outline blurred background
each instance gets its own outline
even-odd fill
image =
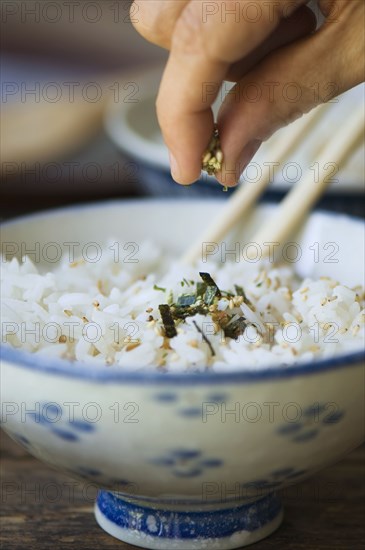
[[[2,204],[7,206],[8,212],[42,208],[51,205],[98,198],[139,194],[137,169],[114,146],[103,130],[103,116],[108,102],[139,101],[138,72],[154,65],[163,66],[167,53],[141,39],[132,26],[129,14],[130,0],[65,2],[61,0],[50,2],[36,2],[28,0],[6,2],[2,4],[1,33],[1,192]],[[135,71],[138,77],[131,78]]]
[[[129,14],[130,0],[110,0],[67,2],[63,0],[37,2],[32,0],[3,1],[1,8],[1,137],[0,146],[1,160],[0,185],[2,218],[59,205],[118,197],[131,197],[151,195],[185,197],[213,195],[225,199],[220,186],[208,177],[190,188],[183,188],[173,183],[169,176],[167,155],[158,127],[154,110],[154,101],[167,53],[143,40],[132,27],[131,19],[138,18],[138,9]],[[310,169],[309,159],[350,109],[359,109],[359,117],[364,110],[364,88],[360,86],[334,102],[319,131],[307,138],[298,158],[290,159],[291,165],[284,170],[279,170],[265,198],[279,201],[285,191],[299,179],[301,170]],[[321,203],[326,208],[362,213],[362,205],[358,198],[364,187],[364,149],[357,151],[347,168],[336,177],[328,194]],[[255,158],[255,164],[243,176],[247,179],[257,176],[260,164],[269,158],[270,143]],[[281,138],[290,139],[290,128],[281,133]],[[219,97],[218,104],[229,89],[228,85]]]

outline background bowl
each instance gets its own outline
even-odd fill
[[[168,151],[164,143],[157,119],[155,103],[163,71],[163,66],[157,66],[147,71],[136,71],[124,76],[137,90],[131,101],[127,99],[118,103],[111,99],[105,112],[104,123],[106,132],[116,147],[134,163],[134,171],[138,174],[141,188],[150,195],[177,196],[182,195],[181,191],[171,178]],[[242,175],[241,181],[258,181],[264,167],[269,163],[274,163],[274,176],[269,188],[273,192],[284,192],[291,188],[302,176],[305,172],[315,169],[314,161],[340,120],[345,120],[355,107],[362,117],[365,112],[364,94],[365,85],[361,84],[338,97],[329,105],[325,114],[318,108],[319,119],[315,128],[304,136],[300,147],[278,167],[272,153],[280,142],[290,143],[296,128],[307,123],[305,116],[278,131],[262,145]],[[364,146],[358,148],[341,171],[335,171],[333,181],[328,188],[329,194],[359,194],[364,192]],[[187,187],[185,193],[187,197],[207,196],[220,197],[222,193],[222,186],[213,178],[204,173],[196,185]],[[232,87],[232,83],[225,82],[213,106],[216,118],[221,104]],[[231,187],[227,194],[234,192]]]
[[[96,506],[96,517],[101,526],[111,534],[130,543],[151,548],[237,548],[266,536],[280,524],[282,512],[275,490],[301,480],[341,457],[363,440],[364,396],[363,352],[359,352],[289,368],[272,367],[255,372],[165,375],[158,373],[129,373],[113,367],[101,368],[47,358],[2,346],[2,418],[4,430],[34,455],[73,476],[92,481],[102,488]],[[47,243],[57,242],[66,255],[66,243],[77,242],[80,248],[88,242],[104,243],[111,237],[121,242],[142,242],[147,236],[175,255],[181,252],[222,207],[222,201],[147,201],[117,202],[67,209],[28,217],[5,224],[2,229],[2,250],[31,249],[38,242],[41,252]],[[314,213],[295,238],[303,253],[294,268],[302,276],[330,275],[351,286],[362,283],[364,275],[364,223],[351,218]],[[230,242],[247,241],[273,208],[264,205],[249,216],[229,238]],[[315,259],[310,247],[317,241],[320,251],[329,240],[338,244],[337,263],[325,263],[326,254]],[[44,269],[53,268],[43,258]]]

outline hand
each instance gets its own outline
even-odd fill
[[[211,108],[225,79],[237,82],[221,106],[217,120],[224,157],[223,169],[217,176],[222,185],[234,186],[262,142],[268,139],[276,130],[303,115],[314,107],[349,89],[364,80],[364,0],[319,0],[319,8],[327,20],[316,32],[316,19],[312,11],[304,5],[307,0],[270,0],[254,2],[250,0],[135,0],[135,28],[148,40],[171,51],[161,84],[157,101],[157,114],[164,138],[170,153],[172,175],[177,182],[188,185],[200,177],[202,156],[212,135],[214,122]]]

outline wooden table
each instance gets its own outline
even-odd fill
[[[99,528],[93,516],[93,503],[97,489],[91,484],[82,484],[53,470],[31,456],[2,433],[2,473],[1,477],[2,495],[2,511],[0,547],[4,550],[41,550],[45,549],[60,550],[71,548],[86,550],[117,548],[124,550],[135,548],[110,537]],[[251,547],[257,550],[364,550],[365,526],[363,519],[365,515],[365,445],[355,450],[339,463],[319,473],[311,479],[282,493],[286,512],[284,522],[275,534]]]

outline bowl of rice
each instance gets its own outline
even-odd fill
[[[344,456],[364,440],[364,223],[358,219],[314,211],[289,243],[265,243],[270,249],[267,256],[250,238],[275,207],[263,204],[250,215],[221,243],[202,242],[202,255],[195,266],[182,266],[178,258],[223,206],[223,200],[186,201],[144,200],[112,202],[67,208],[21,218],[2,225],[2,284],[1,307],[2,329],[2,425],[6,432],[35,456],[75,478],[93,482],[100,487],[94,512],[99,525],[114,537],[137,546],[156,549],[231,549],[248,545],[269,535],[281,524],[283,513],[277,491],[302,480]]]

